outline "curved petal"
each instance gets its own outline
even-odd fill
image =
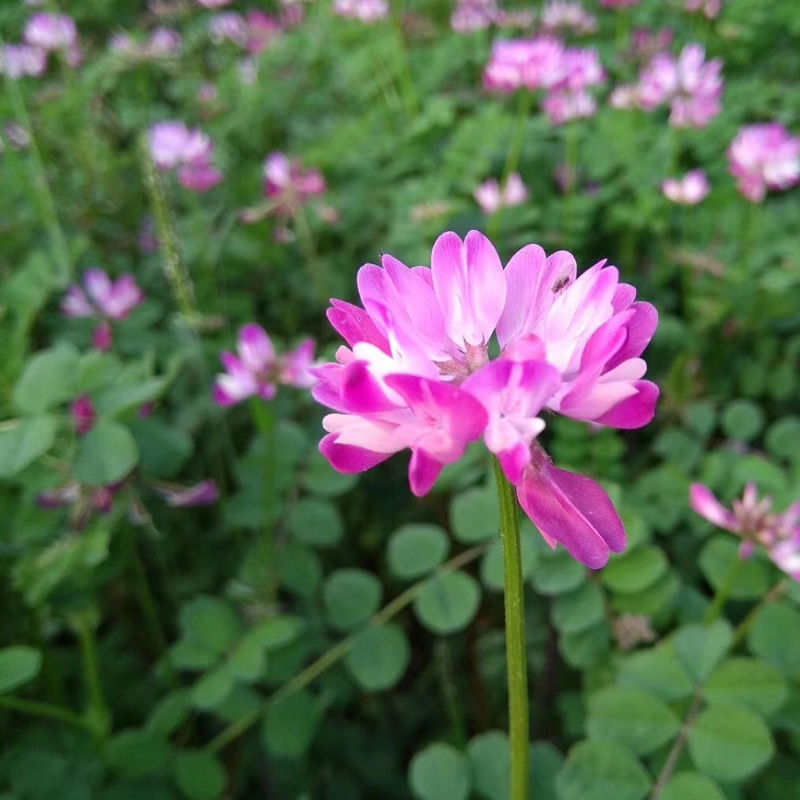
[[[377,453],[364,448],[348,445],[337,444],[337,434],[328,434],[321,439],[319,446],[319,451],[329,462],[333,468],[342,473],[350,474],[363,472],[381,463],[390,457],[391,453]]]
[[[656,405],[660,394],[659,386],[650,381],[642,380],[633,383],[637,393],[624,399],[604,414],[596,418],[595,422],[612,427],[623,429],[636,429],[646,425],[654,419]]]
[[[717,526],[735,533],[738,533],[738,525],[734,514],[720,503],[710,489],[700,483],[693,483],[690,487],[689,499],[692,509],[698,514]]]

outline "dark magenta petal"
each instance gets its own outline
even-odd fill
[[[622,429],[634,429],[642,427],[652,421],[660,391],[657,385],[648,380],[635,381],[636,394],[623,400],[596,420],[600,424]]]
[[[418,497],[423,496],[428,493],[434,484],[444,466],[441,462],[433,458],[423,450],[417,449],[412,452],[408,474],[410,487],[414,495]]]
[[[320,441],[319,450],[328,460],[333,468],[342,473],[350,474],[363,472],[385,461],[393,453],[379,453],[355,446],[337,444],[337,434],[328,434]]]

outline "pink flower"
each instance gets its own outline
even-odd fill
[[[710,186],[705,171],[696,169],[687,173],[684,177],[679,179],[671,178],[665,179],[662,183],[662,191],[665,197],[675,203],[686,205],[695,205],[699,203],[706,197],[710,190]]]
[[[14,81],[25,76],[41,76],[47,69],[47,53],[42,48],[25,44],[6,44],[0,50],[0,74],[4,74]]]
[[[334,13],[342,17],[355,19],[365,22],[372,22],[389,16],[389,6],[387,0],[334,0],[333,5],[333,9]]]
[[[74,20],[66,15],[53,14],[45,12],[35,14],[28,20],[23,33],[23,38],[29,45],[41,48],[46,51],[69,50],[77,46],[77,30]]]
[[[89,432],[92,428],[96,420],[96,416],[94,407],[89,394],[84,394],[74,400],[70,407],[70,415],[76,431],[79,435],[83,435]]]
[[[772,497],[759,498],[755,483],[747,483],[742,499],[734,501],[731,509],[725,508],[707,487],[695,482],[690,488],[690,504],[694,511],[715,525],[741,537],[740,557],[748,558],[757,545],[761,545],[778,567],[796,580],[800,580],[800,503],[793,504],[783,512],[778,514],[771,512]]]
[[[570,0],[550,0],[543,9],[541,15],[541,22],[544,29],[551,32],[562,31],[571,31],[577,34],[590,34],[597,31],[597,20],[593,15],[584,9],[580,2],[574,2]]]
[[[210,138],[198,129],[188,129],[184,123],[179,121],[167,121],[153,124],[149,132],[149,146],[151,157],[155,166],[164,171],[178,168],[178,180],[184,187],[196,192],[204,192],[216,185],[222,180],[222,173],[211,164],[214,146]]]
[[[742,127],[728,149],[729,170],[738,180],[738,189],[747,198],[753,202],[762,202],[768,189],[784,190],[800,182],[800,137],[792,136],[782,124],[775,122]]]
[[[216,43],[220,43],[224,41],[229,41],[242,47],[246,47],[248,40],[249,33],[247,24],[244,18],[236,12],[224,12],[213,16],[208,23],[208,30],[211,40]]]
[[[532,39],[502,40],[495,42],[483,77],[484,85],[489,89],[505,92],[512,92],[522,88],[533,90],[554,85],[563,77],[564,46],[559,40],[548,36],[541,36]]]
[[[263,167],[264,179],[264,193],[274,204],[274,212],[287,216],[293,215],[298,207],[304,205],[311,197],[324,193],[326,186],[324,178],[319,170],[314,168],[304,169],[299,159],[290,160],[283,152],[273,152],[266,159]]]
[[[719,16],[724,0],[684,0],[684,9],[688,12],[701,12],[705,15],[707,19],[714,19]]]
[[[488,179],[475,189],[474,196],[484,214],[491,215],[500,208],[522,205],[527,199],[530,193],[517,172],[510,174],[502,192],[496,179]]]
[[[214,9],[220,8],[230,4],[234,0],[197,0],[198,3],[205,8]]]
[[[224,352],[220,357],[226,371],[218,375],[214,389],[214,398],[220,406],[229,406],[253,396],[258,396],[266,400],[274,398],[278,384],[290,385],[299,388],[309,388],[317,381],[311,373],[314,351],[313,340],[305,340],[294,350],[281,356],[277,355],[271,340],[266,332],[258,324],[250,323],[240,328],[236,353]]]
[[[283,30],[281,23],[273,17],[260,10],[249,10],[246,15],[246,21],[248,32],[247,49],[253,55],[258,55],[273,43]]]
[[[319,383],[311,390],[316,400],[334,410],[322,422],[327,432],[319,447],[337,471],[363,472],[403,449],[410,448],[409,483],[416,495],[427,493],[443,467],[461,457],[468,444],[482,437],[516,487],[522,505],[552,545],[561,541],[572,554],[594,568],[624,546],[622,526],[603,490],[588,479],[555,469],[535,440],[545,425],[539,413],[546,408],[579,419],[622,428],[640,427],[651,420],[659,389],[643,378],[646,366],[640,356],[658,324],[654,307],[635,301],[634,287],[619,283],[617,270],[600,262],[578,278],[574,257],[563,251],[548,257],[538,245],[529,245],[515,254],[504,269],[488,238],[472,230],[463,241],[455,233],[443,233],[432,247],[431,267],[408,267],[387,254],[380,265],[366,264],[358,272],[358,286],[363,308],[334,299],[327,318],[348,344],[338,349],[335,361],[315,368]],[[500,356],[491,361],[489,346],[496,334]]]
[[[181,46],[181,38],[179,33],[172,29],[164,27],[158,27],[153,32],[150,37],[146,50],[149,56],[161,57],[175,55],[180,52]]]
[[[559,125],[578,118],[587,118],[593,116],[596,111],[596,103],[592,95],[585,91],[560,90],[549,93],[543,101],[542,107],[554,125]]]
[[[487,28],[495,22],[500,12],[496,0],[459,0],[451,16],[450,21],[451,28],[458,33],[466,33]]]
[[[605,7],[619,9],[619,8],[632,7],[638,4],[640,0],[601,0],[601,5]]]
[[[159,492],[169,506],[177,508],[210,505],[216,502],[219,497],[219,491],[215,481],[211,479],[206,479],[194,485],[189,487],[159,486]]]
[[[99,316],[117,320],[127,318],[131,310],[143,302],[144,296],[131,274],[125,274],[113,282],[103,269],[89,269],[84,275],[84,285],[86,290],[76,285],[70,286],[62,303],[61,309],[67,316],[78,317]]]

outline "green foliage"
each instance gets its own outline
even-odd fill
[[[468,625],[476,613],[480,600],[480,591],[479,584],[465,572],[455,571],[438,575],[426,581],[414,602],[414,610],[419,621],[430,630],[439,634],[449,634],[460,630]]]
[[[400,528],[393,533],[388,544],[387,557],[390,570],[396,577],[406,580],[414,579],[426,574],[440,564],[447,556],[450,547],[445,531],[438,526],[423,524],[410,524]]]
[[[453,798],[453,800],[466,800],[470,791],[471,783],[468,758],[451,746],[443,743],[433,743],[413,756],[409,769],[409,781],[415,796],[423,800],[433,800],[444,797]]]
[[[33,679],[40,672],[42,659],[41,652],[33,648],[25,646],[12,646],[0,649],[0,694],[11,691]]]

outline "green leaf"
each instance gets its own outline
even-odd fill
[[[714,778],[727,782],[742,781],[763,767],[773,755],[774,746],[770,732],[760,717],[748,709],[733,705],[712,705],[699,715],[690,729],[688,743],[690,755],[698,769]]]
[[[304,624],[303,620],[298,617],[286,615],[277,615],[260,621],[247,635],[258,640],[261,645],[269,650],[280,648],[296,639],[303,628]]]
[[[11,691],[33,679],[40,672],[42,660],[41,652],[34,648],[22,645],[17,645],[0,649],[0,694]]]
[[[748,636],[748,643],[751,650],[770,664],[791,677],[795,677],[800,669],[800,613],[786,602],[766,604],[757,612]]]
[[[563,765],[564,756],[556,747],[547,742],[538,741],[532,744],[529,751],[530,756],[529,773],[529,797],[536,800],[560,800],[556,788],[557,777]]]
[[[91,430],[80,439],[74,467],[76,477],[83,483],[90,486],[105,486],[121,480],[136,466],[138,459],[138,451],[134,438],[126,427],[112,420],[100,418]]]
[[[173,478],[180,470],[192,453],[194,445],[190,436],[179,428],[154,417],[142,418],[137,417],[128,421],[128,426],[136,442],[140,456],[139,465],[142,471],[151,476],[164,479]]]
[[[194,705],[202,709],[214,709],[224,702],[234,688],[235,681],[233,676],[225,665],[203,675],[191,689],[191,698]]]
[[[485,488],[473,487],[455,496],[451,502],[450,511],[450,519],[453,532],[456,538],[465,543],[475,543],[499,535],[499,507],[497,497],[495,492]]]
[[[466,573],[458,571],[432,576],[423,586],[414,602],[414,610],[417,617],[424,626],[435,633],[442,634],[452,633],[462,629],[470,623],[476,613],[480,600],[480,588],[476,581]]]
[[[270,704],[264,722],[263,735],[266,746],[274,755],[292,759],[301,757],[308,748],[313,737],[319,714],[315,700],[307,691],[301,690]]]
[[[571,666],[582,669],[593,666],[599,662],[609,650],[610,640],[610,628],[608,622],[604,618],[589,627],[575,632],[563,634],[560,638],[558,643],[559,649],[565,659]]]
[[[428,524],[410,524],[401,527],[395,531],[389,539],[387,556],[389,568],[395,577],[405,580],[415,579],[431,571],[445,560],[451,547],[446,532],[439,526]]]
[[[665,703],[647,692],[631,687],[609,687],[591,695],[588,702],[588,718],[586,726],[589,737],[600,740],[613,740],[627,747],[639,756],[649,754],[676,736],[680,728],[680,720]]]
[[[537,592],[547,595],[555,595],[573,591],[586,579],[586,568],[579,562],[574,559],[563,549],[559,549],[554,554],[541,558],[534,568],[531,577],[531,583]]]
[[[267,665],[267,659],[264,647],[258,637],[251,632],[242,639],[228,659],[227,664],[228,670],[235,678],[247,682],[257,681],[264,673]]]
[[[706,776],[695,772],[683,772],[672,775],[664,788],[659,800],[726,800],[725,796],[716,783]]]
[[[705,685],[702,696],[710,703],[731,703],[743,705],[764,716],[770,716],[778,711],[784,704],[788,696],[788,686],[778,670],[756,659],[738,657],[729,659],[718,666]]]
[[[173,644],[169,650],[169,658],[172,664],[179,669],[194,670],[203,670],[213,665],[219,661],[219,653],[192,639],[184,637]]]
[[[341,473],[333,469],[328,461],[320,453],[315,453],[312,457],[308,467],[303,476],[303,487],[313,494],[328,497],[338,496],[348,491],[357,483],[359,476],[355,474],[349,474]]]
[[[407,637],[401,628],[392,622],[375,627],[371,627],[357,635],[353,644],[345,659],[345,664],[354,679],[367,691],[378,691],[391,688],[404,674],[410,659],[410,648]]]
[[[97,393],[94,399],[94,404],[98,414],[109,416],[115,416],[126,410],[137,407],[156,399],[165,391],[167,384],[167,378],[152,378],[144,380],[140,380],[133,384],[113,386]]]
[[[510,789],[510,753],[508,736],[502,731],[488,731],[473,738],[466,747],[471,771],[473,792],[489,800],[508,800]]]
[[[429,745],[413,757],[409,769],[409,782],[415,796],[421,800],[467,800],[471,786],[469,764],[465,755],[448,744],[438,742]]]
[[[733,401],[726,406],[722,413],[721,424],[725,433],[729,438],[744,441],[749,441],[756,437],[764,426],[765,414],[759,406],[748,400],[739,399]]]
[[[343,536],[344,528],[338,511],[335,505],[329,501],[313,498],[306,498],[298,502],[291,508],[287,517],[287,524],[290,531],[297,541],[307,545],[319,547],[329,547],[338,543]]]
[[[714,589],[718,590],[726,580],[734,563],[739,560],[739,542],[730,535],[723,534],[713,537],[704,547],[698,559],[703,574]],[[770,570],[767,564],[761,562],[756,556],[742,562],[736,575],[736,580],[730,588],[730,598],[736,600],[760,598],[770,587]]]
[[[277,555],[278,571],[282,583],[288,590],[302,598],[311,598],[316,592],[322,580],[323,570],[319,556],[310,548],[295,542],[289,541],[281,548]]]
[[[674,572],[666,571],[657,580],[639,592],[629,593],[615,592],[612,598],[612,604],[615,610],[621,613],[640,614],[647,616],[654,616],[660,613],[674,601],[681,587],[681,581]]]
[[[146,730],[151,733],[166,737],[173,733],[187,720],[192,708],[189,690],[181,688],[173,691],[163,697],[152,709],[147,719]]]
[[[39,415],[5,422],[0,433],[0,477],[9,477],[20,471],[50,449],[55,439],[57,424],[55,418],[49,415]]]
[[[685,626],[679,629],[674,637],[675,652],[686,670],[696,684],[701,685],[707,680],[716,666],[722,659],[732,643],[733,633],[730,624],[724,620],[718,620],[709,625],[698,623]]]
[[[576,745],[571,749],[563,767],[556,780],[556,784],[560,800],[642,800],[649,791],[651,780],[648,774],[630,751],[616,743],[587,740]]]
[[[79,363],[78,351],[71,345],[63,344],[37,353],[29,360],[19,380],[13,390],[13,400],[16,407],[22,414],[37,414],[75,397],[77,393],[77,379]]]
[[[601,574],[603,582],[614,591],[628,593],[640,592],[656,582],[665,572],[667,568],[667,561],[663,551],[659,547],[649,546],[637,548],[621,557],[613,557]]]
[[[158,734],[147,730],[129,729],[115,734],[104,745],[103,758],[110,769],[120,774],[131,778],[164,774],[172,755],[172,745]]]
[[[636,686],[649,692],[668,702],[688,698],[695,689],[690,677],[679,661],[674,651],[671,641],[652,649],[634,653],[623,660],[617,676],[618,684],[626,686]]]
[[[232,605],[217,597],[201,595],[183,605],[179,613],[179,624],[181,629],[188,638],[208,649],[220,654],[227,653],[242,634],[242,624]]]
[[[178,754],[174,764],[174,774],[176,782],[184,796],[190,800],[217,800],[224,791],[226,780],[225,770],[216,756],[201,750],[184,750]]]
[[[577,633],[587,629],[604,619],[605,614],[603,593],[596,583],[588,581],[571,592],[558,595],[553,602],[552,611],[552,622],[562,634]]]
[[[783,417],[772,424],[768,429],[765,436],[766,447],[774,456],[791,460],[797,460],[800,455],[800,418],[793,416]]]
[[[378,610],[382,595],[382,586],[379,580],[371,573],[364,570],[349,568],[334,571],[325,582],[323,596],[326,612],[326,618],[333,627],[341,631],[349,631],[361,625]]]

